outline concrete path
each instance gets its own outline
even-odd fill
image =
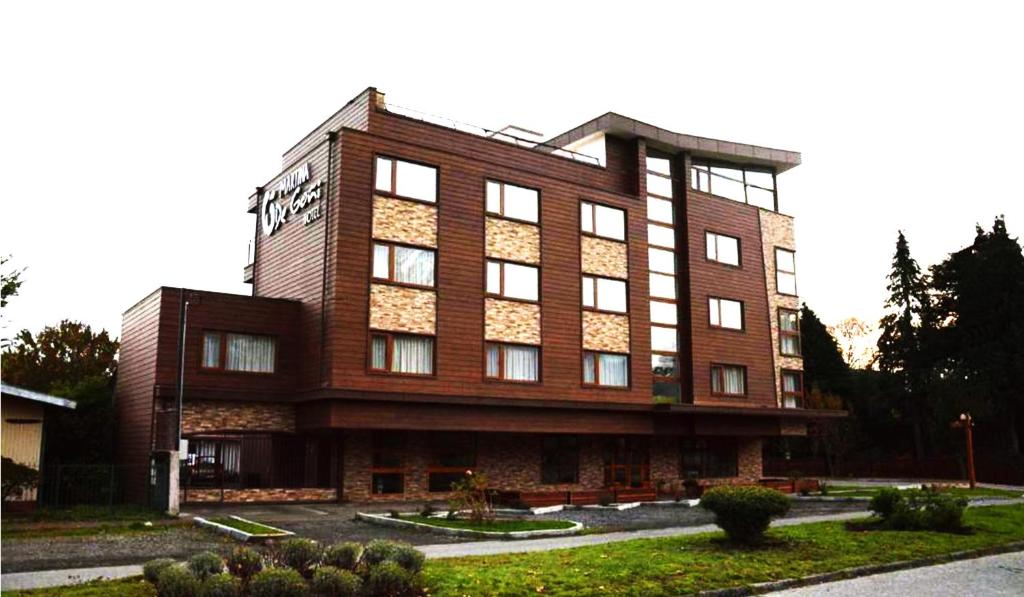
[[[956,595],[1017,596],[1024,595],[1024,552],[1010,553],[874,575],[771,593],[768,594],[779,597],[810,597],[825,595],[830,597],[895,596],[935,597]]]
[[[77,584],[100,579],[114,579],[142,575],[142,565],[119,566],[42,571],[7,574],[0,575],[0,590],[6,591],[53,587]]]

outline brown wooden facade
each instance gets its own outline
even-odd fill
[[[560,137],[564,142],[605,129],[605,166],[583,163],[539,147],[525,147],[416,120],[388,110],[381,93],[367,89],[283,155],[282,174],[263,185],[249,198],[248,210],[256,215],[254,263],[245,269],[253,290],[251,297],[162,287],[125,313],[118,395],[120,451],[126,463],[145,463],[153,450],[176,450],[179,419],[184,438],[237,438],[250,434],[306,438],[305,451],[320,454],[312,465],[306,460],[306,480],[317,479],[316,491],[267,492],[267,499],[362,499],[373,495],[350,484],[366,472],[367,433],[475,433],[492,440],[511,434],[576,434],[588,437],[742,437],[746,481],[761,474],[752,456],[765,436],[804,433],[808,416],[837,415],[780,408],[777,361],[759,215],[760,208],[691,190],[688,171],[692,154],[783,170],[799,163],[799,154],[691,137],[669,137],[640,122],[630,130],[605,116]],[[434,316],[434,369],[431,375],[382,374],[370,368],[371,298],[375,202],[391,199],[373,185],[378,155],[437,168],[437,199],[423,216],[436,224],[427,247],[435,252],[434,286],[425,290]],[[508,383],[485,377],[485,341],[487,225],[484,196],[488,179],[539,191],[539,254],[540,374],[537,383]],[[582,383],[581,200],[624,211],[630,383],[621,389]],[[674,170],[679,348],[682,391],[679,405],[655,405],[652,399],[645,160],[649,150],[672,158]],[[212,330],[274,337],[277,358],[273,373],[236,373],[202,367],[203,334]],[[305,163],[321,186],[317,217],[305,223],[302,213],[291,214],[272,235],[263,234],[261,195]],[[726,398],[711,395],[709,368],[715,362],[746,366],[746,395]],[[741,332],[708,326],[708,296],[727,296],[744,304],[744,328]],[[732,268],[705,259],[705,233],[709,230],[740,238],[741,266]],[[504,489],[544,489],[519,473],[495,481]],[[507,465],[493,466],[492,478],[517,467],[515,453],[506,453]],[[145,492],[145,479],[137,480],[138,496]],[[199,492],[191,499],[208,500],[211,494]],[[403,497],[424,497],[408,490]]]

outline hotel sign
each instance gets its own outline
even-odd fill
[[[311,165],[307,162],[282,177],[273,189],[264,191],[260,199],[260,218],[264,236],[270,236],[291,218],[296,219],[300,217],[306,226],[320,219],[323,212],[320,201],[323,187],[322,179],[311,181]]]

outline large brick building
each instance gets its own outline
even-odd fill
[[[659,483],[693,477],[708,482],[756,482],[760,477],[763,438],[805,434],[807,418],[842,413],[803,410],[792,218],[779,212],[775,177],[801,162],[794,152],[679,134],[611,113],[541,143],[519,128],[496,132],[425,118],[391,106],[371,87],[284,153],[281,173],[248,197],[248,211],[256,215],[254,258],[243,272],[253,296],[161,287],[125,313],[117,395],[120,450],[126,464],[145,464],[155,454],[180,454],[183,501],[344,500],[441,498],[467,469],[486,473],[493,486],[535,501],[592,500],[600,490],[648,498]],[[157,479],[139,478],[127,488],[140,500]]]

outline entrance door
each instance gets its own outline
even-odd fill
[[[620,437],[607,440],[605,444],[604,455],[604,476],[605,486],[611,488],[638,488],[650,486],[649,467],[649,444],[646,438],[638,437]]]

